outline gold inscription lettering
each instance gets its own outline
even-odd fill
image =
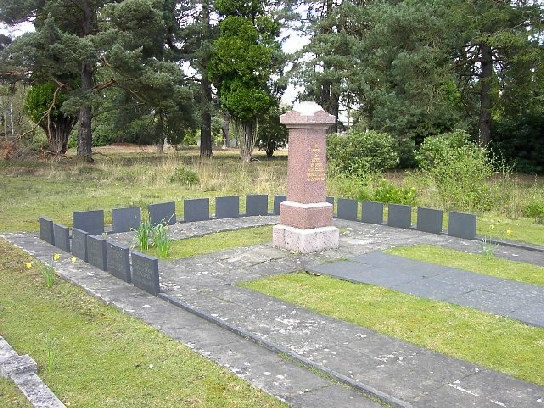
[[[315,182],[321,181],[325,181],[325,170],[324,166],[320,157],[320,150],[316,144],[312,150],[313,156],[307,171],[307,180]]]

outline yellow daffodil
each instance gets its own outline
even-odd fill
[[[25,262],[25,267],[28,269],[32,268],[32,262]]]
[[[60,254],[56,253],[55,253],[53,257],[53,258],[55,261],[59,259],[61,256]]]
[[[490,230],[494,230],[494,226],[492,223],[489,227]]]
[[[512,232],[513,231],[509,229],[507,231],[506,229],[506,234],[509,238],[511,236]]]
[[[71,260],[72,263],[75,263],[77,261],[77,257],[72,257]]]

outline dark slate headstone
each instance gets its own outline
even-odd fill
[[[116,208],[112,209],[112,231],[115,233],[127,232],[133,230],[138,229],[140,225],[141,221],[141,211],[140,207],[128,207],[124,208]]]
[[[417,212],[417,230],[435,234],[441,234],[442,230],[443,218],[443,211],[441,210],[426,208],[422,207],[418,207]]]
[[[246,216],[264,216],[268,215],[268,195],[246,195]]]
[[[387,225],[392,227],[401,228],[411,228],[411,206],[407,205],[395,204],[388,204],[388,218]]]
[[[158,263],[158,258],[151,257],[139,252],[133,251],[131,256],[132,260],[132,283],[137,287],[146,291],[151,294],[156,296],[160,291]]]
[[[116,277],[123,280],[128,283],[132,282],[131,281],[130,262],[130,251],[128,246],[107,242],[107,271]]]
[[[357,219],[357,211],[358,205],[357,201],[349,199],[338,198],[337,203],[337,218],[342,219],[354,221],[358,220]]]
[[[239,218],[239,196],[224,196],[222,197],[215,197],[215,218]]]
[[[104,233],[104,210],[95,210],[96,211],[73,212],[73,228],[82,230],[87,232],[92,235],[99,235]]]
[[[70,243],[69,228],[59,224],[54,223],[53,225],[55,246],[60,249],[66,252],[70,252]]]
[[[274,199],[274,215],[280,215],[280,206],[281,202],[286,201],[286,196],[284,195],[280,196],[275,196]]]
[[[166,203],[152,204],[148,205],[149,219],[152,226],[155,226],[161,224],[168,225],[172,225],[176,223],[175,202],[164,202]]]
[[[91,235],[87,235],[87,253],[88,263],[102,270],[107,271],[107,241],[101,236]]]
[[[454,212],[450,212],[448,218],[448,235],[460,238],[469,239],[475,239],[476,235],[476,217],[474,214]]]
[[[327,202],[333,205],[334,207],[335,202],[335,198],[330,196],[327,196],[326,198],[326,202]]]
[[[369,201],[364,201],[362,204],[362,222],[366,223],[375,224],[383,224],[383,203],[379,202]]]
[[[45,241],[52,245],[56,244],[55,243],[54,238],[54,232],[53,221],[49,219],[42,217],[39,218],[40,232],[40,239]]]
[[[87,249],[87,237],[89,234],[85,231],[78,229],[72,229],[72,254],[76,257],[85,261],[88,262]]]
[[[194,199],[184,200],[184,221],[187,222],[200,221],[204,221],[209,220],[209,198],[202,198],[200,199]]]

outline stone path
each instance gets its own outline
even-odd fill
[[[157,297],[150,296],[82,262],[71,264],[68,259],[58,264],[57,272],[107,302],[141,319],[233,371],[246,380],[296,407],[373,407],[383,403],[399,407],[544,407],[544,387],[526,382],[412,345],[336,319],[327,317],[238,287],[237,282],[283,273],[305,270],[321,270],[341,259],[358,259],[361,265],[378,251],[400,245],[423,243],[476,252],[481,252],[481,242],[466,241],[452,237],[339,220],[334,224],[342,230],[340,248],[317,254],[295,254],[273,248],[269,245],[241,248],[186,259],[160,263],[162,293]],[[227,227],[231,229],[276,222],[276,217],[251,217],[232,220],[220,220],[175,225],[170,232],[177,237],[195,236]],[[7,239],[43,260],[48,260],[56,249],[28,234],[10,234]],[[540,248],[506,245],[497,249],[495,255],[544,265],[544,253]],[[110,238],[128,243],[132,238],[129,234],[120,234]],[[326,375],[319,376],[303,367],[310,367]],[[537,309],[533,313],[540,317],[542,310]]]

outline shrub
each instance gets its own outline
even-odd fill
[[[412,206],[416,204],[416,190],[414,187],[408,188],[403,187],[399,187],[385,179],[382,179],[378,184],[376,188],[374,196],[374,200],[386,203],[403,204]]]
[[[476,211],[482,211],[490,209],[493,201],[487,181],[494,173],[493,164],[488,157],[486,149],[481,148],[469,140],[469,135],[463,131],[459,131],[426,138],[416,156],[420,168],[424,175],[434,182],[442,207],[447,210]]]
[[[199,175],[195,172],[182,167],[177,167],[174,172],[170,178],[170,182],[175,183],[179,183],[184,184],[190,186],[195,185],[200,183]]]
[[[339,174],[351,176],[363,176],[370,172],[380,172],[387,169],[393,168],[399,163],[399,158],[395,148],[395,143],[393,139],[388,133],[366,132],[349,133],[348,135],[329,135],[327,141],[327,159],[330,171],[334,174]]]
[[[531,202],[526,205],[523,212],[526,217],[534,218],[536,223],[544,224],[544,200],[539,200],[535,198]]]

